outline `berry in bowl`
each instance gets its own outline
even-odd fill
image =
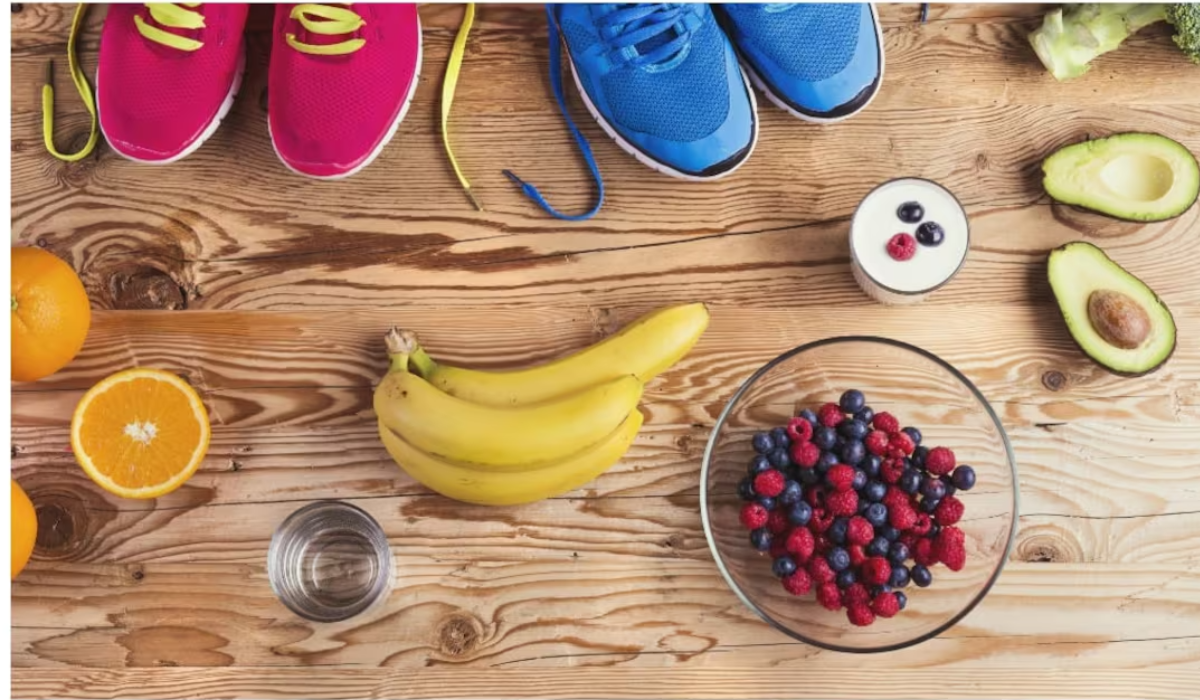
[[[837,651],[876,652],[903,648],[937,636],[966,616],[985,596],[998,577],[1012,545],[1018,512],[1015,460],[1003,426],[989,404],[965,376],[931,353],[898,341],[869,337],[842,337],[813,342],[780,356],[753,375],[726,405],[706,449],[701,482],[702,517],[709,546],[727,583],[749,608],[773,626],[799,640]]]

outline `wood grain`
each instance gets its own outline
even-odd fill
[[[1166,27],[1141,32],[1079,80],[1058,84],[1037,64],[1024,39],[1048,5],[933,5],[924,25],[915,4],[882,6],[888,78],[871,109],[836,127],[803,124],[766,105],[755,157],[732,178],[684,186],[628,159],[569,98],[606,176],[609,197],[599,218],[574,226],[546,218],[500,175],[508,167],[537,184],[563,209],[586,207],[592,187],[547,86],[547,40],[541,7],[481,5],[456,100],[453,142],[487,209],[476,213],[458,190],[442,150],[435,117],[442,70],[462,12],[459,5],[422,5],[425,65],[411,113],[377,163],[345,182],[314,182],[288,174],[270,149],[263,104],[272,10],[255,6],[248,27],[249,73],[230,117],[198,153],[166,169],[125,162],[104,145],[79,164],[54,162],[40,145],[40,86],[46,60],[62,59],[73,5],[26,4],[12,15],[12,242],[47,248],[80,270],[96,313],[81,356],[53,378],[13,387],[13,473],[35,500],[41,529],[33,563],[12,586],[13,694],[20,697],[759,697],[1184,698],[1200,685],[1200,344],[1199,208],[1173,221],[1139,226],[1052,204],[1040,186],[1039,163],[1055,147],[1092,135],[1135,129],[1163,132],[1200,153],[1200,73],[1172,48]],[[796,345],[827,336],[869,332],[912,342],[945,358],[975,382],[1001,416],[1018,457],[1022,508],[1012,555],[997,586],[971,616],[933,641],[868,660],[883,673],[862,673],[864,659],[800,644],[764,625],[731,593],[713,564],[699,519],[699,463],[713,425],[726,400],[757,367]],[[646,388],[644,430],[623,462],[575,493],[520,508],[491,509],[448,502],[414,483],[389,461],[376,436],[369,397],[384,367],[380,336],[393,323],[414,328],[438,359],[475,367],[513,367],[562,355],[665,303],[708,301],[713,324],[690,356]],[[214,421],[213,445],[199,473],[181,490],[153,502],[121,501],[97,489],[74,464],[66,431],[70,411],[87,386],[133,364],[176,371],[200,391]],[[962,275],[919,307],[892,310],[870,303],[848,275],[847,220],[865,191],[900,174],[930,177],[950,186],[970,210],[973,249]],[[382,523],[398,565],[397,585],[382,608],[345,623],[312,626],[287,612],[266,583],[265,552],[273,529],[292,510],[322,497],[352,500]],[[1076,239],[1090,239],[1154,288],[1176,315],[1180,346],[1164,369],[1142,378],[1115,378],[1079,354],[1058,314],[1043,273],[1047,250]],[[60,147],[78,146],[88,119],[60,66],[56,74]],[[85,70],[93,73],[103,10],[92,11],[80,47]]]

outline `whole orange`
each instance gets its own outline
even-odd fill
[[[12,522],[11,539],[11,576],[14,580],[28,563],[35,546],[37,531],[37,520],[35,508],[26,494],[15,479],[11,479],[11,518]]]
[[[70,265],[52,254],[38,248],[23,247],[12,249],[12,309],[11,316],[12,338],[12,379],[16,381],[34,381],[53,374],[70,362],[82,347],[90,326],[90,307],[87,295],[78,276]]]

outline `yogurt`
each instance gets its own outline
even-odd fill
[[[953,278],[965,261],[969,248],[969,223],[965,211],[954,195],[937,183],[920,178],[901,178],[884,183],[869,193],[859,205],[852,219],[850,234],[851,266],[856,281],[871,298],[886,304],[906,304],[918,302]],[[896,260],[888,253],[887,244],[898,233],[906,233],[919,240],[915,255],[907,260]],[[923,244],[917,230],[925,223],[937,223],[945,233],[938,245]],[[919,221],[904,222],[899,213],[901,206],[913,202],[918,203],[924,212]]]

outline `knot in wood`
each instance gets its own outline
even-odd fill
[[[1057,370],[1048,370],[1042,376],[1042,383],[1048,390],[1056,392],[1066,388],[1068,381],[1065,375],[1061,372]]]
[[[109,289],[113,309],[122,310],[181,310],[187,308],[187,293],[167,272],[151,267],[115,270],[109,279]]]
[[[481,626],[474,617],[464,613],[455,613],[448,616],[438,627],[437,640],[437,645],[440,651],[449,656],[465,656],[478,647],[481,634]]]
[[[34,482],[29,490],[30,499],[34,503],[38,526],[35,548],[35,557],[48,561],[82,560],[97,543],[95,536],[107,522],[114,518],[116,513],[98,494],[83,488],[76,488],[69,481],[43,484]]]
[[[1015,559],[1032,563],[1078,563],[1083,561],[1083,553],[1081,547],[1068,533],[1051,526],[1046,526],[1021,538],[1016,550]]]

